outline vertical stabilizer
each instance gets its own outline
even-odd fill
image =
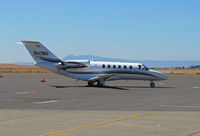
[[[24,41],[20,41],[25,45],[26,48],[29,52],[33,58],[36,62],[60,62],[62,61],[58,58],[50,51],[39,42],[35,41],[34,41],[22,40]]]

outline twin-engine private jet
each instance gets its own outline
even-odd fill
[[[80,80],[86,81],[88,82],[88,86],[105,86],[105,81],[120,80],[145,80],[150,81],[150,87],[155,87],[155,85],[154,81],[164,80],[168,79],[168,76],[164,74],[150,69],[143,64],[139,63],[134,63],[112,62],[97,61],[89,60],[71,60],[63,61],[58,58],[51,52],[39,42],[35,41],[34,41],[25,40],[21,41],[29,52],[35,61],[35,65],[39,66],[39,67],[47,69],[58,74],[66,76]]]

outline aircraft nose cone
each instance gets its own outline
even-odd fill
[[[170,77],[167,75],[157,71],[151,70],[151,71],[157,78],[157,80],[166,80]]]
[[[168,75],[161,73],[160,74],[160,79],[162,80],[166,80],[170,77]]]

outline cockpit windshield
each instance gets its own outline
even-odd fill
[[[150,69],[148,67],[143,64],[142,65],[138,65],[138,67],[139,69],[148,71]]]
[[[143,64],[142,65],[142,69],[148,71],[150,69],[148,67]]]

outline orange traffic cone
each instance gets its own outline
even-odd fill
[[[45,77],[42,77],[44,78],[40,81],[42,82],[46,82]]]

